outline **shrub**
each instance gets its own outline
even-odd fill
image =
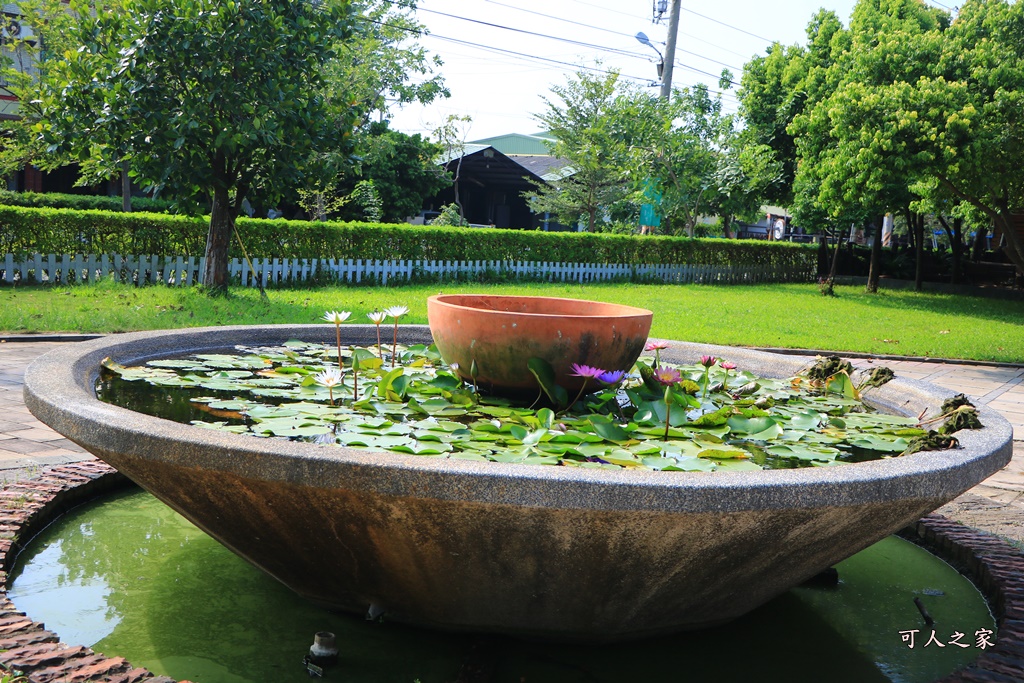
[[[42,208],[63,208],[81,210],[103,210],[121,212],[123,199],[119,196],[84,195],[55,193],[13,192],[8,190],[0,190],[0,205]],[[199,213],[198,207],[184,205],[175,201],[142,197],[132,197],[132,207],[134,211],[161,213]]]
[[[577,263],[669,264],[761,266],[813,272],[816,261],[816,246],[778,242],[564,232],[551,232],[350,222],[316,222],[240,218],[236,224],[250,258],[394,259],[464,261],[531,261]],[[208,222],[206,218],[135,212],[84,211],[0,206],[0,253],[42,253],[46,254],[103,253],[200,256],[204,251]],[[236,244],[232,244],[232,256],[241,256]]]

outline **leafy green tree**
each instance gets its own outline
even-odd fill
[[[719,214],[727,233],[733,217],[754,214],[772,187],[780,181],[782,168],[768,145],[749,144],[748,138],[736,129],[734,117],[723,114],[721,97],[712,97],[705,85],[675,90],[672,100],[655,99],[636,91],[631,116],[645,125],[632,124],[640,133],[632,147],[637,164],[633,173],[635,179],[650,178],[661,197],[659,208],[665,232],[693,236],[699,217]]]
[[[767,145],[748,144],[743,134],[735,133],[730,136],[730,144],[724,148],[719,156],[715,176],[717,194],[715,202],[715,211],[721,218],[725,237],[732,237],[731,225],[734,218],[750,219],[759,212],[763,201],[774,195],[778,187],[785,181],[785,165],[778,160],[774,150]]]
[[[777,162],[781,164],[781,177],[767,189],[766,200],[786,207],[793,203],[795,195],[794,183],[798,164],[798,157],[795,134],[789,127],[793,120],[834,88],[834,76],[830,78],[829,66],[844,52],[849,37],[837,15],[833,11],[821,9],[813,17],[806,30],[808,41],[806,46],[774,44],[768,48],[764,57],[757,56],[745,65],[738,94],[740,101],[740,114],[744,124],[744,135],[750,144],[768,146],[773,152]]]
[[[433,137],[437,142],[441,150],[441,160],[450,169],[454,198],[453,206],[457,209],[460,221],[465,222],[465,214],[460,197],[460,187],[461,169],[466,147],[466,141],[472,121],[471,117],[467,115],[452,115],[447,116],[443,122],[433,131]]]
[[[640,109],[652,113],[647,118],[651,123],[634,146],[640,164],[635,177],[650,177],[662,198],[659,207],[664,231],[674,235],[683,232],[692,236],[699,216],[709,213],[717,194],[716,172],[718,167],[718,156],[714,147],[722,133],[723,123],[720,100],[711,98],[707,86],[699,85],[693,88],[675,90],[671,100],[647,98],[647,107]]]
[[[442,77],[437,71],[442,63],[439,57],[430,55],[411,37],[427,34],[426,28],[415,19],[416,0],[352,0],[351,9],[357,28],[338,48],[337,57],[326,65],[324,76],[326,91],[331,99],[359,112],[357,126],[361,128],[367,124],[374,112],[386,113],[392,105],[401,105],[413,102],[429,104],[437,99],[450,96]]]
[[[598,217],[629,196],[632,190],[628,180],[629,166],[629,149],[635,133],[631,124],[637,120],[630,115],[622,116],[623,109],[628,112],[632,101],[620,96],[617,72],[612,71],[605,75],[595,75],[579,72],[565,84],[552,87],[553,97],[544,99],[545,109],[536,118],[549,130],[556,141],[552,148],[552,155],[567,159],[573,172],[554,184],[538,184],[534,191],[524,194],[535,212],[553,212],[561,223],[572,224],[583,218],[589,231],[594,232]]]
[[[306,193],[348,197],[360,182],[372,182],[379,196],[384,221],[399,222],[419,212],[425,197],[431,196],[449,181],[436,167],[437,147],[419,135],[410,136],[388,129],[387,114],[390,108],[413,102],[427,104],[450,95],[438,70],[442,61],[436,56],[430,56],[414,38],[427,32],[414,18],[415,0],[355,0],[351,6],[357,28],[338,46],[337,56],[326,64],[324,72],[324,92],[328,101],[336,103],[339,109],[333,116],[342,126],[348,117],[356,120],[351,140],[345,140],[339,149],[324,148],[317,151],[314,162],[324,167],[325,177],[318,186],[301,188]],[[352,203],[344,202],[335,213],[339,218],[362,219],[362,214]]]
[[[5,49],[0,52],[0,68],[6,92],[17,98],[17,104],[4,112],[16,116],[0,121],[0,174],[7,175],[32,164],[47,170],[69,161],[55,153],[39,134],[42,129],[42,93],[49,87],[47,81],[52,75],[51,65],[69,52],[79,48],[72,34],[72,28],[78,17],[76,11],[60,0],[26,0],[17,4],[21,15],[16,18],[5,15],[0,20],[7,33],[4,39]],[[98,11],[117,11],[118,0],[110,2],[97,2]],[[29,29],[16,32],[10,30],[16,20]]]
[[[911,206],[921,198],[912,190],[915,161],[899,128],[889,115],[938,56],[942,30],[948,23],[948,17],[916,0],[860,0],[854,11],[844,53],[833,59],[824,76],[824,81],[834,83],[827,95],[819,99],[795,117],[788,131],[799,134],[797,146],[801,161],[797,171],[796,185],[817,190],[813,200],[834,216],[847,212],[849,206],[859,206],[875,229],[867,290],[876,292],[880,271],[882,216],[891,210],[907,213],[909,225],[924,225]],[[918,234],[918,281],[920,286],[923,240]]]
[[[352,25],[347,3],[280,0],[127,0],[118,13],[98,10],[91,14],[84,3],[72,5],[79,15],[69,37],[82,47],[54,61],[41,109],[42,133],[51,150],[82,160],[84,168],[107,174],[127,158],[138,181],[182,195],[207,194],[212,202],[203,284],[215,292],[227,289],[228,249],[242,202],[251,191],[271,198],[285,187],[298,185],[321,170],[309,162],[318,149],[341,149],[351,133],[351,118],[345,126],[337,120],[341,110],[323,97],[323,71]]]
[[[874,215],[892,209],[905,213],[918,253],[918,282],[920,287],[925,211],[936,212],[948,225],[955,253],[959,253],[956,220],[970,213],[984,215],[1006,235],[1008,258],[1024,273],[1024,240],[1014,228],[1016,217],[1024,212],[1024,178],[1018,170],[1024,148],[1024,50],[1024,5],[1003,0],[972,0],[963,5],[955,21],[938,10],[910,0],[862,0],[855,11],[846,48],[824,73],[823,81],[836,84],[833,90],[799,115],[787,129],[797,140],[799,164],[794,184],[799,199],[801,192],[826,207],[832,215],[858,205]]]
[[[921,179],[931,190],[965,203],[989,218],[1006,237],[1006,256],[1024,274],[1024,238],[1015,228],[1015,218],[1024,213],[1024,175],[1020,170],[1020,159],[1024,158],[1024,32],[1024,3],[1001,0],[971,0],[962,5],[956,20],[943,35],[941,57],[907,95],[906,107],[891,114],[896,121],[907,120],[908,134],[912,134],[912,151],[921,161]]]
[[[442,150],[441,146],[417,134],[409,135],[389,129],[386,122],[369,124],[355,140],[358,171],[352,178],[357,181],[372,181],[381,201],[382,219],[386,222],[402,222],[420,211],[426,199],[451,183],[451,179],[438,168],[436,161]]]

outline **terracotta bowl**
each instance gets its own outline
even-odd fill
[[[527,365],[531,357],[544,358],[554,369],[557,383],[571,393],[581,390],[584,380],[570,375],[572,363],[602,368],[609,371],[629,370],[642,352],[650,330],[653,314],[649,310],[618,304],[550,297],[475,295],[438,295],[428,298],[428,321],[433,338],[445,362],[458,363],[460,375],[489,392],[503,394],[522,394],[539,391],[539,385]],[[474,360],[477,369],[475,378],[470,376]]]

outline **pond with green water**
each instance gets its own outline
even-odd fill
[[[704,681],[813,683],[930,682],[969,663],[982,652],[977,640],[995,629],[993,618],[975,587],[943,562],[906,541],[891,537],[837,565],[840,581],[835,587],[799,587],[724,627],[611,645],[563,644],[490,636],[440,633],[325,612],[309,604],[220,545],[150,495],[131,488],[70,512],[36,538],[18,560],[8,593],[17,607],[59,634],[64,642],[89,645],[108,656],[121,656],[156,673],[200,683],[285,683],[309,680],[302,663],[317,631],[335,632],[340,650],[339,662],[326,670],[325,680],[352,683],[449,683],[460,679],[501,683],[595,683]],[[925,625],[915,597],[934,618],[934,628]]]

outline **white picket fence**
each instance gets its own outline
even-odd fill
[[[229,268],[233,284],[245,286],[299,284],[308,280],[359,283],[366,281],[384,284],[415,279],[475,280],[488,273],[501,278],[583,283],[616,280],[639,280],[672,283],[729,284],[751,284],[763,282],[811,281],[815,275],[811,269],[797,270],[768,266],[649,265],[503,261],[466,261],[327,259],[267,259],[253,259],[252,269],[245,260],[232,259]],[[20,258],[8,252],[0,263],[0,283],[84,283],[110,279],[138,284],[164,284],[172,286],[190,286],[199,282],[206,258],[150,255],[126,256],[114,254],[90,255],[33,255]]]

